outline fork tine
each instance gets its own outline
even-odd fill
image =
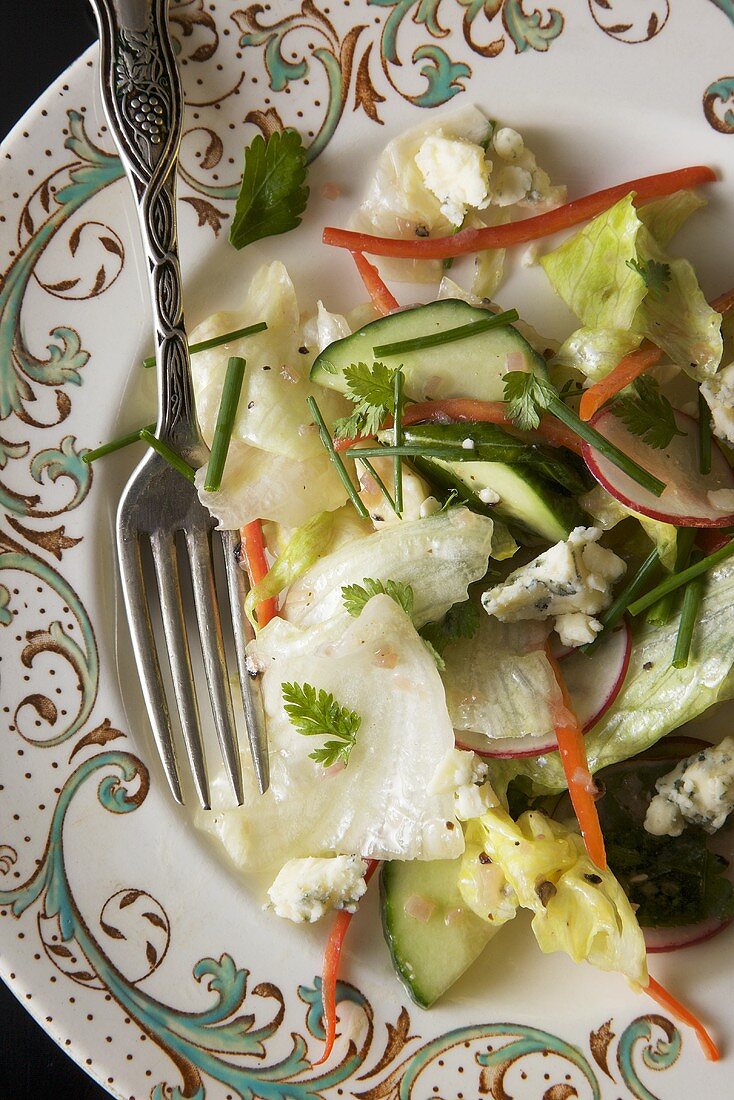
[[[136,531],[126,529],[118,523],[117,539],[120,573],[129,626],[141,685],[154,738],[169,786],[176,802],[184,803],[171,725],[145,590],[139,539]]]
[[[198,622],[205,669],[218,738],[225,766],[239,806],[244,800],[241,766],[229,684],[221,626],[215,588],[212,555],[211,532],[186,531],[186,540],[189,552],[195,605]]]
[[[222,533],[226,572],[237,663],[251,755],[260,793],[264,794],[269,785],[269,758],[266,732],[259,698],[253,688],[246,664],[246,646],[248,629],[244,609],[247,590],[245,576],[237,561],[236,550],[238,539],[234,531],[227,531]]]
[[[197,793],[203,809],[210,810],[210,799],[199,713],[182,601],[176,544],[172,535],[156,532],[151,537],[152,553],[157,580],[162,618],[175,694],[178,705],[182,731]]]

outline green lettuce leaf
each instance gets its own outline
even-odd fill
[[[500,869],[520,905],[533,911],[532,930],[543,953],[564,951],[576,962],[586,961],[603,970],[622,972],[631,982],[647,985],[646,951],[643,936],[634,912],[620,884],[609,870],[601,870],[590,860],[580,835],[537,811],[526,811],[515,823],[505,810],[491,809],[477,820],[484,833],[484,851]]]
[[[245,610],[253,625],[257,625],[254,613],[256,605],[278,595],[298,578],[328,550],[334,532],[335,512],[323,511],[311,518],[307,523],[296,529],[282,552],[277,558],[266,575],[248,594],[245,601]]]
[[[636,349],[642,341],[642,335],[629,330],[610,328],[597,329],[586,327],[581,327],[573,332],[563,343],[551,362],[551,367],[564,367],[579,370],[592,382],[597,381],[609,374],[624,356]]]
[[[660,246],[666,246],[689,217],[698,210],[707,205],[707,201],[691,189],[684,189],[667,196],[647,202],[637,210],[638,219],[644,224]]]
[[[710,573],[695,628],[691,658],[686,668],[676,669],[671,664],[678,626],[676,618],[663,627],[636,620],[629,669],[623,686],[613,705],[586,736],[585,743],[590,768],[592,772],[641,752],[675,729],[704,713],[712,704],[734,698],[734,564],[728,562]],[[556,792],[566,788],[566,781],[558,752],[553,752],[541,757],[492,762],[492,780],[495,790],[502,790],[509,780],[521,777],[530,782],[536,794]]]

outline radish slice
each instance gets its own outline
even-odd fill
[[[646,470],[667,485],[659,499],[643,488],[587,443],[583,442],[583,455],[590,472],[609,493],[632,510],[654,519],[680,526],[709,527],[730,526],[734,521],[734,512],[725,512],[715,506],[708,494],[724,490],[734,490],[734,473],[716,442],[712,440],[711,473],[705,476],[699,473],[698,442],[698,421],[684,413],[675,411],[676,424],[685,435],[675,436],[666,449],[654,449],[632,434],[611,410],[603,409],[590,421],[593,427]]]
[[[732,922],[732,917],[724,920],[717,918],[710,918],[695,924],[673,927],[643,928],[643,935],[648,953],[662,953],[672,951],[702,943],[712,938],[729,926]]]
[[[630,627],[626,620],[605,639],[596,654],[590,657],[578,650],[571,650],[560,657],[564,679],[572,701],[574,711],[585,733],[590,730],[614,702],[624,682],[629,666],[632,642]],[[557,738],[551,730],[548,735],[501,739],[492,739],[481,733],[463,730],[456,733],[456,742],[459,747],[476,752],[480,756],[491,758],[513,758],[537,756],[557,749]]]

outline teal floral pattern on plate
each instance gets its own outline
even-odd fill
[[[134,367],[116,347],[107,381],[108,328],[127,349],[141,349],[117,318],[135,317],[140,290],[134,271],[135,242],[125,215],[122,170],[95,109],[91,55],[58,82],[7,143],[1,169],[8,201],[0,226],[7,261],[0,285],[0,633],[3,737],[0,748],[0,936],[3,973],[61,1042],[117,1095],[173,1100],[227,1097],[303,1100],[351,1095],[367,1100],[417,1100],[432,1096],[483,1095],[499,1100],[664,1097],[697,1077],[697,1050],[664,1015],[609,1011],[580,1028],[554,1016],[517,1012],[505,1023],[501,1002],[466,1011],[459,1001],[443,1023],[404,1007],[397,982],[385,990],[341,982],[338,995],[343,1034],[335,1059],[324,1069],[313,1067],[323,1039],[320,979],[298,961],[299,930],[278,930],[297,961],[253,979],[264,958],[248,955],[248,940],[221,922],[201,953],[189,942],[190,916],[198,901],[183,879],[175,886],[167,865],[126,864],[122,820],[146,830],[171,828],[167,806],[137,722],[128,723],[115,653],[109,551],[102,562],[104,476],[82,462],[86,451],[114,429],[117,403]],[[569,47],[645,69],[643,43],[683,33],[685,19],[705,18],[712,39],[734,40],[734,8],[728,0],[698,0],[696,17],[681,0],[587,0],[587,5],[523,0],[355,0],[332,11],[327,0],[279,0],[271,4],[174,0],[170,14],[188,105],[179,197],[183,224],[199,259],[220,246],[236,193],[242,145],[255,133],[298,125],[314,162],[351,131],[384,142],[394,111],[413,121],[469,96],[485,103],[484,83],[513,80],[527,94]],[[719,53],[683,84],[680,101],[714,142],[734,133],[734,83]],[[241,887],[207,853],[191,848],[197,876],[234,906],[243,904]],[[136,1030],[135,1054],[105,1040],[121,1023]],[[139,1067],[141,1043],[156,1052],[145,1072]],[[209,939],[207,921],[198,921],[197,936]]]

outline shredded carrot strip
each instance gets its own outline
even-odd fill
[[[322,976],[322,1000],[325,1037],[325,1048],[320,1059],[312,1063],[314,1067],[322,1064],[330,1057],[336,1037],[336,990],[341,952],[344,940],[354,914],[343,910],[338,913],[329,936],[324,954]],[[367,884],[379,865],[379,860],[367,860],[368,867],[364,877]]]
[[[474,252],[528,242],[574,226],[597,215],[631,192],[635,193],[635,203],[671,194],[677,190],[716,181],[714,170],[706,166],[695,166],[636,179],[588,195],[536,216],[499,226],[463,230],[455,235],[435,238],[388,238],[331,227],[324,229],[323,243],[352,251],[399,258],[430,259],[444,259]]]
[[[706,1058],[711,1061],[718,1061],[721,1055],[717,1046],[703,1024],[692,1011],[687,1008],[650,975],[648,985],[644,991],[662,1008],[695,1031],[701,1047]]]
[[[353,251],[352,255],[359,273],[374,305],[383,316],[399,308],[399,304],[382,279],[377,269],[361,252]]]
[[[256,585],[266,576],[269,570],[265,550],[262,528],[262,522],[258,519],[240,528],[241,544],[251,585]],[[277,600],[274,596],[257,605],[256,610],[258,627],[263,628],[277,613]]]
[[[584,391],[579,406],[579,417],[586,422],[608,401],[648,369],[656,365],[662,357],[662,351],[649,341],[645,340],[641,346],[633,352],[623,357],[614,369],[606,376]]]
[[[582,440],[552,416],[546,414],[541,417],[539,428],[535,432],[524,433],[515,428],[508,416],[506,403],[499,401],[483,401],[474,399],[454,398],[412,404],[405,409],[402,423],[406,426],[424,421],[436,421],[441,422],[446,420],[484,422],[502,425],[515,434],[536,441],[542,441],[555,446],[562,446],[582,456]]]
[[[723,315],[727,314],[734,306],[734,288],[716,297],[710,304],[712,309]]]
[[[607,865],[605,847],[596,804],[593,794],[593,780],[590,774],[582,729],[575,715],[567,688],[558,664],[546,643],[546,654],[553,670],[563,701],[564,712],[554,715],[554,728],[558,742],[558,747],[571,800],[589,856],[600,869],[605,870]]]
[[[365,442],[374,441],[376,437],[372,434],[367,436],[360,436],[349,439],[334,439],[334,448],[337,453],[340,453],[360,443]]]

